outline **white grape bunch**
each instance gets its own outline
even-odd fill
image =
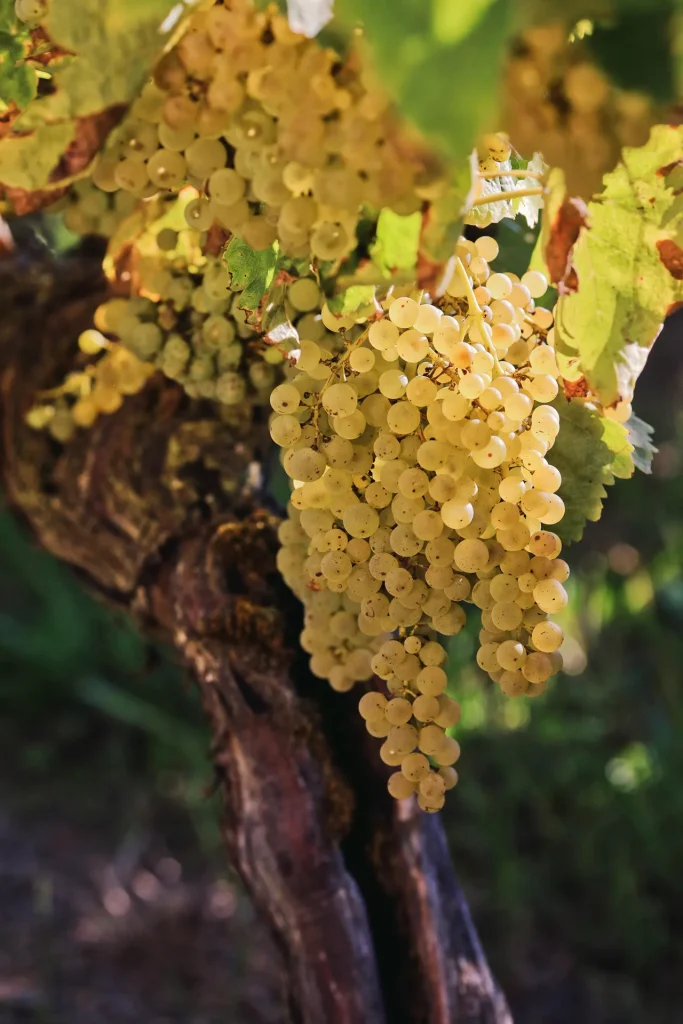
[[[458,722],[459,706],[446,695],[445,649],[436,637],[457,635],[466,623],[465,602],[481,608],[482,626],[477,662],[509,697],[538,696],[561,666],[562,630],[550,618],[566,606],[567,565],[559,556],[562,544],[550,528],[564,516],[559,473],[546,458],[559,430],[559,416],[550,403],[558,396],[558,370],[553,347],[553,314],[534,303],[548,288],[543,274],[491,274],[488,263],[498,254],[497,242],[489,237],[458,243],[453,275],[438,306],[418,294],[389,298],[387,312],[360,332],[352,317],[339,323],[351,336],[338,356],[303,337],[295,361],[271,395],[271,437],[282,448],[282,463],[293,485],[287,519],[280,529],[279,569],[306,608],[302,645],[311,656],[311,670],[342,692],[377,675],[386,685],[387,693],[365,693],[359,706],[370,733],[382,739],[381,758],[398,770],[389,779],[390,792],[399,799],[416,791],[423,809],[437,811],[457,779],[458,744],[446,731]]]
[[[79,335],[78,344],[83,365],[78,369],[68,373],[62,383],[42,393],[39,400],[27,413],[25,418],[28,425],[37,430],[47,430],[56,441],[65,444],[73,438],[79,428],[91,428],[100,415],[109,415],[119,410],[126,396],[139,393],[155,369],[116,341],[108,339],[97,329],[88,329]]]
[[[188,229],[179,232],[157,225],[154,229],[154,254],[133,259],[134,288],[129,298],[113,297],[101,305],[95,313],[95,327],[106,335],[119,340],[134,354],[180,384],[191,397],[217,400],[225,410],[241,416],[255,406],[267,406],[270,393],[281,376],[282,368],[296,342],[296,331],[276,343],[270,343],[249,320],[249,312],[241,307],[242,295],[223,259],[196,252],[192,259],[182,254],[198,240],[198,234]],[[320,340],[328,336],[334,346],[337,338],[326,329],[316,312],[323,299],[314,277],[300,277],[285,286],[282,298],[282,311],[292,324]]]
[[[125,121],[113,134],[92,175],[95,186],[109,193],[121,189],[142,200],[192,184],[199,192],[185,212],[189,225],[203,231],[216,225],[243,238],[255,250],[267,249],[277,239],[283,251],[291,256],[337,262],[356,249],[356,227],[362,208],[390,207],[403,215],[419,210],[423,201],[445,192],[448,183],[444,170],[419,142],[399,128],[388,101],[352,54],[343,61],[333,51],[291,31],[286,18],[274,6],[259,12],[246,0],[197,12],[176,46],[165,55]]]

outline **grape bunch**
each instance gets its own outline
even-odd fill
[[[64,224],[70,231],[79,236],[98,235],[110,239],[124,219],[133,212],[138,203],[136,197],[124,191],[109,193],[98,188],[91,178],[85,178],[73,184],[65,197],[51,207],[50,212],[61,213]]]
[[[445,790],[455,784],[459,745],[445,731],[458,721],[458,706],[446,695],[445,650],[436,637],[457,635],[467,621],[463,602],[478,606],[483,620],[477,662],[509,697],[538,696],[561,666],[562,631],[549,617],[565,608],[567,570],[558,536],[544,528],[562,520],[561,475],[546,457],[559,431],[559,415],[551,404],[558,395],[558,370],[553,347],[553,314],[534,303],[548,289],[544,276],[533,270],[522,277],[491,271],[489,264],[499,253],[495,239],[483,237],[473,243],[462,239],[457,246],[452,277],[437,305],[420,295],[389,296],[385,310],[335,356],[310,339],[301,340],[295,363],[271,394],[271,437],[282,449],[282,462],[293,488],[278,563],[285,579],[305,605],[302,645],[311,655],[311,670],[340,691],[379,676],[389,693],[366,693],[359,706],[369,731],[383,740],[381,758],[398,769],[388,786],[397,798],[417,791],[420,805],[431,812],[443,806]],[[351,316],[342,325],[342,333],[359,331]]]
[[[47,429],[53,438],[63,444],[72,439],[78,427],[89,428],[94,424],[99,415],[115,413],[121,406],[125,396],[135,394],[142,390],[153,371],[152,367],[121,345],[108,339],[98,330],[88,329],[79,336],[78,344],[83,357],[88,358],[81,369],[68,374],[62,384],[42,394],[41,399],[26,415],[26,423],[35,429]]]
[[[352,55],[343,61],[331,50],[292,32],[285,17],[273,6],[263,13],[246,0],[231,0],[195,14],[178,44],[162,58],[123,126],[114,133],[92,176],[96,186],[107,193],[122,189],[141,199],[193,184],[201,193],[185,210],[189,225],[203,231],[215,224],[243,238],[255,250],[268,249],[277,238],[284,252],[294,257],[336,261],[349,255],[356,246],[356,227],[362,207],[388,207],[405,214],[419,209],[423,199],[437,195],[446,188],[445,174],[416,138],[398,127],[388,103]]]
[[[268,406],[269,397],[296,342],[296,333],[273,345],[248,321],[248,312],[240,307],[242,292],[236,288],[228,267],[222,259],[203,256],[196,266],[176,254],[180,245],[177,233],[167,227],[156,233],[156,243],[166,258],[149,257],[139,260],[135,268],[135,291],[129,298],[115,297],[102,304],[95,313],[95,326],[105,334],[116,338],[134,354],[180,384],[191,397],[215,400],[242,416],[258,405]],[[328,337],[334,348],[337,339],[325,327],[317,310],[323,298],[314,277],[302,277],[290,281],[283,296],[282,311],[299,329],[321,340]]]
[[[564,168],[569,193],[588,197],[600,190],[603,175],[615,167],[623,146],[639,146],[645,142],[655,117],[655,109],[648,98],[638,93],[619,90],[591,60],[581,40],[571,37],[565,23],[550,23],[525,30],[506,67],[502,90],[503,120],[514,146],[524,153],[541,150],[547,163]]]

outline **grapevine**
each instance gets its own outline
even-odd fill
[[[111,292],[79,339],[78,363],[65,379],[37,396],[26,421],[64,446],[101,416],[113,415],[158,372],[180,385],[188,399],[212,403],[225,424],[267,427],[292,492],[279,531],[278,569],[305,609],[301,640],[313,674],[341,693],[360,683],[359,711],[389,768],[388,791],[397,800],[414,796],[426,812],[439,811],[457,780],[459,703],[449,692],[448,647],[475,609],[481,620],[476,663],[507,698],[538,698],[562,666],[563,630],[554,619],[568,603],[563,543],[599,512],[603,484],[632,471],[630,434],[633,386],[664,316],[680,299],[680,212],[674,207],[682,131],[671,126],[653,129],[658,106],[650,97],[613,81],[591,58],[586,25],[528,25],[508,40],[496,119],[482,116],[459,161],[421,129],[421,117],[402,117],[399,81],[382,82],[381,46],[355,22],[339,52],[295,31],[278,7],[228,0],[194,10],[158,53],[141,88],[117,104],[112,130],[92,133],[74,165],[75,137],[41,181],[17,197],[15,163],[3,172],[7,203],[46,205],[72,235],[104,237]],[[44,102],[55,98],[64,51],[48,35],[59,0],[17,0],[16,47],[23,48],[25,72],[33,74],[37,40],[45,34],[44,64],[56,61],[55,84],[12,101],[3,145],[27,146]],[[584,305],[593,252],[626,243],[639,247],[621,262],[639,267],[639,291],[623,280],[609,281],[613,323],[597,307],[594,332]],[[531,265],[519,274],[509,271],[494,232],[505,218],[535,229],[544,217]],[[581,418],[593,440],[591,480],[578,480],[587,507],[574,507],[573,480],[556,467],[565,464]],[[571,197],[593,197],[592,210]],[[631,217],[629,232],[613,216]],[[45,121],[53,129],[57,101]]]

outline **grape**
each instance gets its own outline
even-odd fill
[[[394,772],[388,780],[387,787],[390,795],[396,799],[404,799],[414,794],[416,790],[416,785],[400,772]]]
[[[407,297],[394,299],[389,309],[389,320],[399,328],[405,330],[413,327],[416,321],[419,309],[417,303],[414,299]]]
[[[14,9],[16,17],[22,22],[33,23],[40,21],[47,12],[48,4],[47,0],[15,0]]]

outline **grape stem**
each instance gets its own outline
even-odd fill
[[[317,397],[313,410],[311,421],[317,436],[322,397],[332,381],[344,367],[350,358],[350,354],[366,340],[369,332],[369,326],[359,336],[356,340],[349,344],[339,359],[333,364],[329,374],[322,388]]]
[[[546,190],[542,187],[537,187],[526,189],[516,189],[481,197],[475,200],[470,204],[472,208],[497,202],[504,201],[511,199],[528,197],[532,196],[543,195]]]
[[[460,257],[456,256],[455,270],[459,275],[462,281],[465,291],[468,304],[468,311],[470,316],[481,323],[485,323],[485,318],[474,292],[470,278]],[[494,369],[499,376],[503,375],[496,353],[491,344],[487,342],[486,346],[494,361]],[[484,331],[482,336],[486,336]]]
[[[525,315],[524,319],[526,323],[532,326],[536,332],[546,337],[549,331],[536,323],[530,315]]]
[[[487,180],[502,177],[514,177],[542,181],[544,176],[540,173],[521,169],[514,169],[503,171],[478,171],[478,178]]]

